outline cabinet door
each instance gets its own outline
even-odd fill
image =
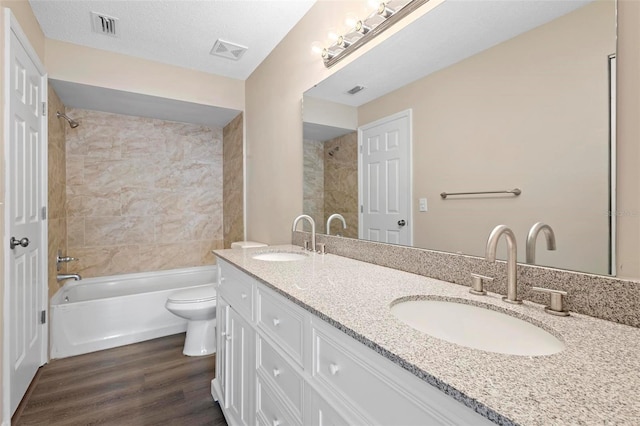
[[[227,356],[226,363],[228,367],[226,371],[228,375],[226,379],[227,388],[225,405],[238,425],[249,425],[254,423],[254,413],[252,399],[252,385],[255,381],[254,341],[254,331],[244,319],[233,308],[228,308],[227,323]]]
[[[220,405],[225,408],[228,408],[227,401],[228,363],[227,363],[229,347],[227,338],[228,336],[228,312],[230,309],[228,304],[223,298],[218,298],[216,309],[217,322],[216,331],[217,349],[215,371],[215,380],[217,383],[217,391]]]

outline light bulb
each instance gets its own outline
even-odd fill
[[[358,19],[355,15],[356,14],[348,13],[345,19],[345,23],[348,28],[352,28],[355,27],[356,23],[357,23]]]
[[[323,50],[322,43],[318,41],[314,41],[311,46],[311,50],[313,53],[314,54],[319,55],[321,54]]]
[[[380,0],[367,0],[367,6],[372,9],[377,10],[381,2]]]
[[[330,41],[335,42],[338,38],[339,37],[337,31],[333,28],[329,30],[327,36]]]

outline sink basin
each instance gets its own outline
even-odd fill
[[[436,300],[407,300],[392,304],[391,311],[398,319],[415,329],[434,337],[471,348],[497,353],[526,356],[549,355],[562,351],[565,347],[564,343],[548,332],[528,322],[497,311],[468,304]]]
[[[304,253],[290,252],[268,252],[259,254],[253,256],[253,259],[265,261],[273,261],[277,262],[288,261],[294,261],[301,260],[305,259],[308,255]]]

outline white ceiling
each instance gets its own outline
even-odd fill
[[[29,0],[36,17],[46,37],[72,43],[156,61],[237,79],[245,80],[268,55],[317,0]],[[93,32],[90,15],[92,11],[118,18],[119,37],[111,37]],[[237,61],[210,55],[210,52],[217,38],[248,47],[246,53]]]
[[[559,17],[587,4],[594,0],[447,0],[353,62],[349,64],[306,92],[306,96],[356,107],[362,105],[419,79]],[[347,91],[357,85],[365,86],[364,90],[350,96]]]

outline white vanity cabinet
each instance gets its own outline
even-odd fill
[[[217,332],[218,352],[216,363],[216,377],[212,384],[212,394],[220,404],[229,423],[233,425],[255,424],[272,426],[299,425],[401,424],[406,425],[492,424],[487,419],[355,340],[223,260],[219,259],[218,322]]]

